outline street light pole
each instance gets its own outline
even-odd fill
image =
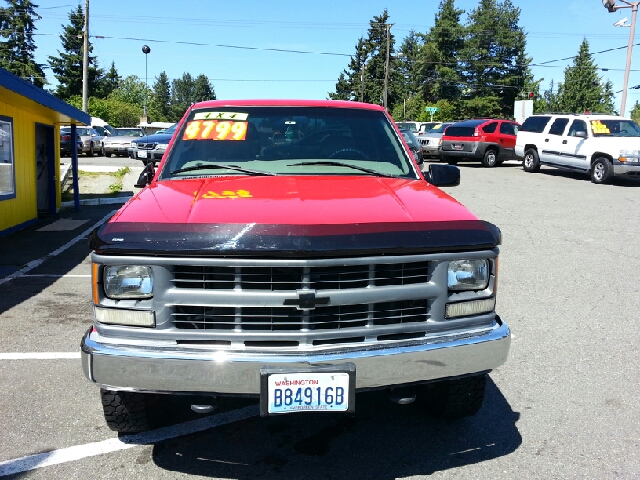
[[[89,73],[88,75],[89,67],[89,27],[89,0],[85,0],[85,13],[84,24],[83,47],[83,69],[82,92],[82,111],[86,113],[88,112],[88,93]]]
[[[632,8],[632,16],[630,33],[628,42],[626,64],[623,85],[620,114],[621,116],[625,116],[627,93],[629,76],[632,58],[632,52],[638,8],[640,1],[632,2],[625,0],[619,0],[627,5],[624,6],[615,4],[615,0],[602,0],[604,7],[611,13],[624,8]]]
[[[147,61],[147,57],[150,52],[151,51],[149,46],[145,45],[142,47],[142,51],[145,55],[145,94],[144,92],[145,97],[144,99],[143,114],[146,119],[147,116],[147,98],[148,84],[147,80],[148,76]]]

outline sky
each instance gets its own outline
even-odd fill
[[[398,47],[410,31],[427,34],[434,21],[440,0],[297,0],[90,0],[89,16],[91,41],[100,66],[106,69],[114,62],[120,76],[136,75],[151,86],[162,70],[172,79],[179,78],[186,72],[194,76],[205,73],[212,82],[218,99],[282,98],[325,99],[333,91],[340,72],[345,69],[360,37],[366,37],[370,19],[387,9]],[[532,59],[534,79],[542,79],[541,90],[547,89],[551,81],[563,82],[565,68],[570,65],[585,37],[588,41],[603,80],[611,80],[615,93],[622,90],[630,28],[616,27],[614,23],[626,17],[631,20],[631,9],[623,9],[611,14],[603,6],[601,0],[511,0],[521,10],[520,25],[527,34],[527,53]],[[84,8],[85,0],[33,0],[42,19],[36,22],[36,61],[46,64],[49,56],[54,56],[62,49],[59,37],[71,11],[80,5]],[[640,39],[635,47],[628,86],[640,85]],[[640,98],[640,89],[629,88],[626,105],[627,114]],[[469,12],[477,7],[479,0],[456,0],[456,7]],[[56,85],[51,71],[47,69],[47,80]],[[146,57],[141,49],[147,44],[152,50]],[[615,104],[620,107],[621,97],[618,92]]]

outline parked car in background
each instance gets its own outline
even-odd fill
[[[427,132],[420,134],[417,138],[420,144],[423,158],[439,158],[441,149],[442,137],[447,127],[453,124],[453,122],[448,122],[444,123],[441,123],[434,126]]]
[[[64,127],[60,129],[60,153],[61,157],[67,157],[71,155],[72,145],[71,129],[68,127]],[[83,144],[82,139],[79,134],[76,134],[76,138],[77,152],[78,154],[82,152]]]
[[[131,142],[131,148],[129,152],[129,157],[140,159],[145,165],[151,161],[157,162],[162,159],[163,156],[177,126],[177,124],[173,125],[164,132],[166,133],[149,135],[136,139]]]
[[[104,137],[92,127],[76,127],[77,134],[82,138],[82,148],[77,153],[83,153],[87,156],[91,156],[102,153],[102,142]],[[67,130],[67,127],[63,128]]]
[[[103,141],[103,152],[105,156],[110,157],[111,155],[122,156],[129,156],[129,151],[131,148],[131,142],[144,136],[144,132],[139,127],[134,127],[130,128],[117,128],[107,137]]]
[[[606,183],[615,176],[633,176],[640,179],[640,127],[630,119],[608,115],[568,115],[533,115],[526,119],[517,135],[515,152],[523,161],[523,167],[526,172],[536,172],[543,165],[564,169],[584,172],[590,174],[592,182],[598,184]]]
[[[475,119],[459,122],[449,126],[442,138],[441,151],[441,159],[451,164],[455,164],[461,161],[480,161],[484,167],[494,167],[501,164],[506,160],[517,158],[515,152],[516,136],[518,132],[519,124],[511,120],[495,119]]]
[[[417,134],[422,122],[410,121],[404,121],[400,122],[396,122],[396,124],[400,130],[401,129],[409,130]]]
[[[414,133],[410,130],[400,128],[400,131],[410,150],[415,160],[419,164],[423,164],[423,157],[421,147],[419,142],[417,138]]]

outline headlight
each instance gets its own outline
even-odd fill
[[[145,266],[133,266],[126,265],[122,266],[107,266],[104,270],[104,288],[106,296],[112,299],[145,299],[153,297],[153,277],[151,267]]]
[[[448,286],[449,290],[459,291],[472,290],[481,290],[486,288],[488,284],[490,271],[489,270],[489,262],[485,259],[468,259],[466,260],[458,260],[449,262],[448,271]]]
[[[640,150],[621,150],[618,160],[621,162],[636,163],[640,163]]]
[[[156,150],[161,151],[165,151],[168,145],[169,144],[158,144],[157,143]]]
[[[137,147],[137,143],[132,141],[130,145],[130,147],[134,148]]]

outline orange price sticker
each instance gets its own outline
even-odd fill
[[[239,122],[223,120],[224,121],[212,120],[195,120],[188,122],[184,132],[183,140],[224,140],[241,141],[246,139],[246,134],[248,126],[248,122]]]

